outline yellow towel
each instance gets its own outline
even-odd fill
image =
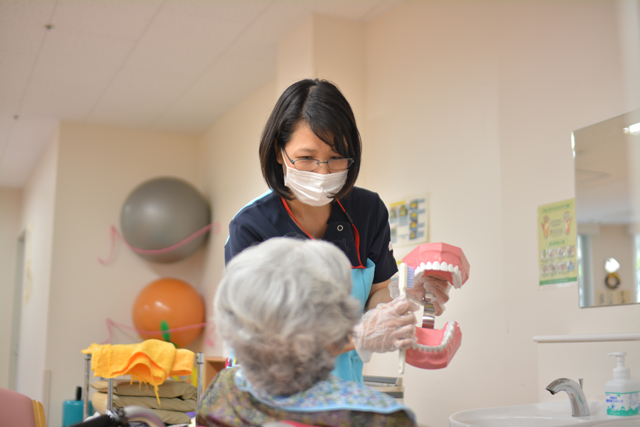
[[[85,354],[92,354],[92,368],[94,375],[106,378],[113,378],[123,375],[130,375],[132,379],[147,382],[154,386],[157,396],[157,386],[161,384],[171,375],[187,375],[191,373],[195,355],[192,351],[185,349],[176,349],[173,344],[155,339],[150,339],[137,344],[121,345],[113,345],[109,344],[103,345],[93,344],[81,352]]]

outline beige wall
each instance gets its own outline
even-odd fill
[[[449,414],[463,409],[536,402],[549,362],[540,363],[534,335],[600,333],[637,331],[640,318],[640,306],[579,310],[577,287],[538,289],[536,214],[539,205],[574,197],[573,162],[570,145],[570,131],[627,111],[620,46],[617,2],[462,2],[436,1],[404,3],[364,25],[365,72],[358,81],[366,83],[360,128],[364,136],[364,160],[368,173],[361,175],[359,184],[380,193],[387,202],[404,196],[428,193],[431,204],[430,240],[443,241],[462,246],[473,267],[470,282],[461,290],[455,291],[438,326],[451,319],[460,322],[464,337],[461,349],[448,369],[428,372],[407,366],[405,402],[416,411],[421,424],[446,427]],[[330,23],[316,17],[302,23],[279,47],[279,74],[298,73],[307,68],[309,76],[328,77],[313,67],[322,50],[309,41],[330,28]],[[397,354],[379,355],[364,369],[367,374],[397,375]],[[250,192],[240,188],[229,195],[243,204],[261,191],[245,183]],[[228,165],[217,172],[231,179],[247,174]],[[257,139],[239,138],[247,152],[257,150]],[[339,67],[324,60],[323,71],[328,74]],[[345,92],[352,87],[336,81]],[[409,249],[396,248],[399,257]],[[284,79],[278,74],[278,89]],[[581,374],[588,383],[589,372]],[[222,257],[222,241],[218,250]]]
[[[431,239],[461,245],[471,264],[471,278],[462,290],[452,292],[452,299],[438,325],[455,318],[462,326],[463,344],[451,365],[443,371],[422,371],[409,367],[405,375],[406,403],[417,411],[421,423],[445,427],[449,414],[464,409],[538,401],[539,378],[536,346],[531,337],[540,334],[571,334],[639,331],[640,306],[579,310],[577,287],[538,289],[536,206],[574,197],[573,164],[570,142],[570,131],[626,112],[618,34],[616,2],[455,2],[406,2],[367,25],[367,125],[366,160],[370,169],[386,172],[368,177],[366,185],[380,192],[384,200],[428,192],[431,199]],[[378,357],[366,371],[393,374],[393,357]],[[602,355],[602,367],[606,366],[606,354]]]
[[[150,282],[160,277],[174,277],[184,280],[202,292],[202,268],[206,250],[202,249],[186,259],[170,264],[151,263],[139,257],[119,241],[113,262],[106,266],[99,263],[97,258],[105,258],[109,255],[110,241],[109,227],[113,224],[120,230],[120,213],[124,202],[132,190],[146,180],[162,176],[179,177],[191,183],[202,191],[203,174],[199,166],[200,140],[194,136],[143,131],[63,122],[60,128],[56,193],[53,256],[48,316],[48,326],[46,354],[46,369],[51,371],[50,399],[48,424],[52,426],[60,425],[62,418],[62,401],[75,397],[75,387],[83,384],[84,361],[80,350],[94,343],[103,343],[109,336],[105,323],[106,318],[133,327],[131,314],[134,300],[139,291]],[[139,341],[135,333],[115,327],[112,343],[130,343]]]
[[[21,231],[19,227],[22,193],[21,189],[4,188],[3,186],[0,190],[0,296],[0,343],[4,343],[0,348],[0,387],[9,389],[10,379],[10,361],[13,350],[9,344],[11,340],[12,330],[12,321],[14,314],[14,298],[16,271],[16,249]]]
[[[364,123],[365,101],[365,24],[351,20],[321,15],[312,15],[281,40],[278,46],[277,89],[277,97],[292,83],[305,78],[318,78],[328,80],[336,84],[348,100],[354,113],[357,123]],[[359,179],[366,177],[367,165],[362,164]],[[359,129],[362,139],[366,138],[366,128],[362,125]]]
[[[639,108],[638,99],[628,95],[624,79],[636,58],[622,55],[629,50],[619,39],[619,1],[451,1],[405,2],[364,25],[339,23],[332,18],[314,17],[297,29],[305,34],[297,48],[307,70],[321,62],[317,77],[347,69],[338,49],[316,44],[314,35],[329,34],[334,27],[360,38],[363,52],[347,82],[335,81],[352,98],[363,136],[365,171],[357,184],[379,192],[386,202],[409,195],[429,193],[431,206],[430,239],[462,246],[471,264],[471,278],[462,290],[455,290],[438,327],[451,318],[462,324],[463,344],[449,368],[426,372],[407,366],[405,402],[415,411],[421,424],[445,427],[450,413],[476,407],[506,405],[539,401],[541,382],[557,372],[549,370],[556,353],[533,342],[534,335],[638,332],[640,305],[579,310],[577,287],[538,289],[536,214],[539,205],[574,197],[573,164],[570,146],[570,131]],[[279,76],[229,112],[200,138],[67,123],[62,124],[58,153],[56,136],[25,191],[21,227],[32,221],[43,253],[33,253],[34,263],[44,272],[35,276],[31,306],[40,309],[30,322],[33,356],[27,392],[36,399],[42,395],[42,370],[51,369],[50,426],[59,424],[62,400],[71,398],[82,377],[81,347],[106,339],[105,317],[130,324],[131,301],[142,286],[157,277],[174,274],[194,284],[205,297],[208,310],[223,269],[223,249],[229,221],[242,206],[265,191],[257,156],[259,137],[295,50],[280,48]],[[159,174],[181,176],[200,188],[211,202],[214,219],[222,225],[204,250],[177,265],[163,266],[144,262],[120,244],[113,264],[101,267],[95,259],[109,252],[108,226],[119,223],[119,211],[128,193],[140,182]],[[397,375],[397,354],[376,356],[366,368],[368,374]],[[219,341],[211,347],[201,340],[193,346],[215,356],[222,352]],[[49,297],[46,254],[54,237]],[[575,363],[611,374],[605,353],[601,365]],[[132,342],[134,335],[117,330],[115,342]],[[582,352],[557,351],[561,362]],[[593,353],[606,350],[585,344]],[[600,396],[591,389],[586,390],[589,398]],[[591,373],[581,373],[588,384]],[[398,257],[408,249],[397,248]]]
[[[475,407],[537,402],[548,362],[539,363],[538,348],[532,337],[541,334],[574,334],[636,331],[638,322],[624,322],[621,327],[600,320],[602,315],[617,320],[640,317],[640,307],[633,306],[597,312],[579,309],[577,287],[538,290],[536,215],[538,205],[573,197],[574,189],[570,131],[624,112],[627,107],[620,77],[623,73],[618,36],[618,11],[616,2],[439,2],[404,3],[365,25],[365,72],[359,81],[366,82],[363,108],[364,162],[369,173],[361,175],[359,184],[378,192],[388,201],[414,194],[429,194],[431,203],[431,241],[446,241],[463,247],[472,265],[471,279],[463,290],[455,291],[438,326],[451,319],[461,322],[464,336],[463,346],[449,368],[439,371],[422,371],[409,366],[405,375],[406,403],[415,410],[422,424],[445,427],[450,413]],[[322,62],[324,74],[314,66],[330,48],[313,44],[317,35],[330,32],[332,19],[313,18],[304,22],[281,43],[278,88],[283,84],[281,74],[308,72],[308,76],[326,77],[344,63],[332,65],[331,58]],[[396,375],[397,354],[376,356],[366,368],[367,374]],[[260,177],[252,170],[257,164],[243,171],[229,165],[217,174]],[[249,192],[239,189],[228,196],[245,204],[263,187]],[[241,146],[257,151],[257,137],[253,142],[243,137]],[[335,81],[347,92],[352,86]],[[408,248],[397,248],[400,257]]]
[[[276,82],[272,81],[255,93],[242,103],[232,109],[213,125],[202,138],[205,176],[205,190],[211,201],[214,221],[220,224],[220,231],[212,236],[209,243],[209,250],[203,279],[205,300],[208,312],[211,313],[217,283],[221,279],[224,268],[224,247],[228,234],[228,224],[237,212],[245,205],[268,190],[262,178],[258,154],[258,146],[263,127],[276,101]],[[207,355],[222,355],[222,342],[215,335],[214,346],[206,346],[204,350]]]
[[[59,131],[56,129],[24,187],[19,230],[25,230],[25,266],[19,340],[19,350],[16,391],[27,395],[44,403],[46,398],[44,388],[45,355],[48,343],[47,337],[48,325],[47,319],[49,307],[54,229],[54,217],[59,139]]]
[[[509,309],[508,283],[502,278],[505,268],[500,126],[500,84],[498,72],[498,31],[493,21],[499,8],[470,2],[426,2],[401,5],[367,25],[367,102],[366,107],[368,139],[365,143],[365,161],[372,172],[367,177],[366,186],[379,192],[386,202],[413,195],[428,194],[430,202],[430,240],[447,242],[463,249],[471,265],[470,280],[462,289],[453,291],[445,313],[436,322],[436,327],[443,327],[446,320],[455,320],[460,323],[463,335],[462,345],[450,366],[443,370],[429,371],[407,366],[404,376],[405,403],[415,411],[421,424],[432,426],[447,426],[449,415],[461,409],[514,403],[506,391],[512,385],[509,376],[503,373],[508,369]],[[376,355],[366,369],[367,374],[397,376],[397,355]],[[534,387],[525,385],[519,398],[525,400]],[[401,258],[408,248],[395,248],[396,256]],[[524,258],[525,247],[518,245],[520,256]],[[535,290],[535,280],[529,285]]]

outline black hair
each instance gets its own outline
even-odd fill
[[[277,162],[277,150],[283,149],[289,141],[293,133],[301,123],[306,123],[318,138],[331,146],[334,151],[346,158],[351,158],[355,161],[348,170],[346,182],[340,191],[333,196],[336,200],[344,197],[353,187],[358,176],[361,160],[362,145],[352,109],[346,99],[335,85],[325,80],[313,79],[306,79],[294,83],[285,90],[276,103],[262,133],[259,150],[262,173],[268,186],[281,197],[291,200],[293,197],[290,191],[284,184],[284,176],[282,165]]]

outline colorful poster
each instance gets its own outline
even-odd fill
[[[394,246],[400,246],[427,242],[428,218],[429,213],[427,196],[416,196],[407,198],[390,204],[389,209],[389,219],[391,234],[391,241]]]
[[[538,219],[537,223],[539,247],[539,285],[569,284],[577,281],[577,226],[575,214],[575,198],[538,207]]]

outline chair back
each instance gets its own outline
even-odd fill
[[[27,396],[8,389],[0,388],[0,424],[4,426],[39,427],[46,427],[46,423],[43,406],[40,402],[31,399]]]
[[[36,427],[46,427],[46,420],[43,406],[39,401],[33,400],[32,399],[34,414],[35,422]]]

